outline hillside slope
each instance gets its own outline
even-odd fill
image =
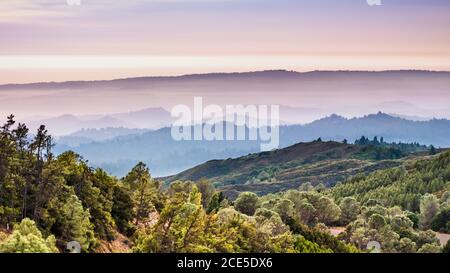
[[[284,149],[248,155],[240,158],[223,160],[213,160],[170,177],[162,178],[167,184],[177,180],[190,180],[195,181],[205,178],[210,180],[223,190],[225,194],[232,198],[240,192],[249,191],[265,194],[295,188],[306,182],[316,185],[322,183],[326,186],[332,186],[339,182],[344,180],[353,175],[360,173],[367,173],[382,169],[394,167],[400,165],[402,161],[394,158],[387,160],[373,160],[369,156],[375,148],[367,146],[346,144],[337,142],[329,142],[315,141],[307,143],[300,143]]]
[[[388,206],[400,206],[411,211],[419,211],[420,199],[425,193],[431,193],[440,197],[445,190],[450,190],[450,152],[448,151],[435,156],[419,158],[419,160],[405,161],[400,168],[395,168],[377,171],[367,175],[360,174],[345,182],[337,185],[330,191],[336,200],[351,196],[363,203],[369,201],[370,199],[377,200]]]

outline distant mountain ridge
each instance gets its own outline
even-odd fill
[[[72,136],[81,130],[115,128],[142,129],[158,129],[164,127],[170,126],[173,120],[170,113],[166,110],[162,108],[148,108],[137,111],[102,115],[85,116],[65,115],[50,118],[28,121],[24,121],[34,132],[40,125],[44,124],[52,134],[59,136]]]
[[[443,147],[450,147],[450,139],[448,136],[450,133],[450,120],[444,119],[434,119],[422,121],[415,121],[393,116],[380,112],[378,113],[349,119],[335,114],[305,125],[294,125],[284,129],[288,132],[284,141],[293,144],[297,141],[297,136],[301,136],[306,141],[321,137],[326,140],[341,140],[345,139],[352,141],[362,136],[372,138],[376,136],[383,136],[388,142],[417,142],[427,145],[433,145]]]
[[[13,113],[18,117],[29,117],[33,115],[56,117],[66,113],[80,116],[93,113],[110,116],[121,121],[125,128],[143,128],[142,124],[147,125],[139,112],[134,110],[162,107],[168,111],[177,105],[192,105],[194,97],[202,97],[206,104],[216,104],[222,107],[226,105],[281,105],[281,120],[289,124],[306,124],[325,116],[335,113],[348,117],[361,116],[379,111],[404,116],[419,116],[427,119],[438,118],[450,118],[449,98],[450,90],[450,72],[423,71],[409,70],[372,72],[368,71],[322,71],[300,72],[280,70],[254,72],[199,74],[165,77],[146,77],[99,81],[57,82],[44,83],[0,85],[0,99],[4,103],[0,111],[3,116]],[[152,126],[156,125],[160,128],[167,125],[165,121],[170,120],[166,114],[153,114]],[[126,112],[128,117],[134,117],[128,120],[121,116],[112,116],[118,112]],[[42,102],[46,102],[47,108],[42,108]]]
[[[72,134],[56,138],[57,143],[61,145],[66,145],[70,147],[76,147],[80,145],[95,142],[100,142],[110,140],[118,137],[125,136],[137,135],[145,133],[151,131],[148,129],[132,129],[121,127],[109,127],[98,129],[96,128],[82,129],[73,133]]]
[[[450,76],[450,71],[411,70],[396,70],[374,71],[340,70],[334,71],[320,70],[305,72],[300,72],[288,70],[265,70],[263,71],[237,72],[221,73],[189,74],[174,76],[154,76],[136,77],[107,80],[83,81],[49,82],[42,82],[22,84],[15,84],[13,83],[0,85],[0,90],[5,89],[12,89],[41,88],[45,89],[52,88],[58,88],[62,86],[76,88],[92,88],[94,84],[98,87],[110,84],[120,85],[122,84],[126,85],[133,82],[141,84],[146,82],[177,81],[202,80],[236,78],[269,78],[274,77],[296,79],[312,78],[324,76],[344,77],[351,75],[367,76],[369,75],[374,77],[379,76],[391,76],[395,77],[401,75],[427,76],[440,75]]]
[[[122,136],[109,140],[84,144],[74,148],[63,145],[57,145],[56,150],[60,152],[71,149],[85,157],[94,165],[99,166],[116,175],[121,176],[139,161],[146,162],[155,176],[165,176],[177,173],[213,159],[224,159],[237,157],[260,151],[260,141],[176,141],[171,138],[171,128],[163,128],[158,130],[130,136]],[[320,138],[324,141],[337,141],[342,142],[345,138],[350,144],[362,136],[372,138],[376,136],[383,137],[386,142],[400,142],[409,143],[416,142],[437,147],[450,147],[450,120],[413,121],[407,120],[382,113],[357,118],[347,119],[337,115],[330,116],[305,125],[280,126],[280,148],[284,148],[300,142],[309,142]]]

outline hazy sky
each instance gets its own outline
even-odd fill
[[[450,0],[382,0],[382,6],[369,6],[365,0],[125,0],[81,0],[81,5],[68,5],[66,0],[0,0],[0,83],[100,79],[148,75],[165,75],[271,69],[316,70],[365,70],[410,69],[450,70]]]

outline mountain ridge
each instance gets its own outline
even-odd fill
[[[317,70],[302,72],[296,71],[279,69],[281,70],[264,70],[258,71],[236,72],[199,73],[195,74],[185,74],[169,76],[151,76],[131,77],[102,80],[97,80],[87,81],[83,80],[67,81],[58,81],[38,82],[18,84],[19,83],[12,83],[0,84],[0,90],[5,89],[20,89],[26,87],[48,88],[52,87],[55,88],[61,85],[69,85],[73,87],[81,87],[84,85],[97,84],[129,82],[132,81],[150,81],[179,80],[206,79],[216,78],[245,77],[254,76],[258,77],[277,76],[294,76],[298,77],[307,76],[332,75],[343,75],[356,74],[360,75],[364,74],[371,75],[378,75],[389,74],[391,75],[406,74],[439,75],[444,74],[450,76],[450,71],[424,70],[382,70],[378,71],[350,70]]]
[[[161,129],[144,133],[140,135],[124,136],[105,141],[86,144],[73,148],[62,145],[57,145],[56,150],[61,152],[68,149],[72,149],[83,156],[95,165],[100,166],[118,176],[124,175],[126,170],[140,161],[147,163],[151,170],[157,170],[156,176],[165,176],[183,171],[212,159],[223,159],[242,156],[260,151],[261,141],[173,141],[170,128],[166,127]],[[387,114],[377,114],[368,118],[344,119],[337,122],[318,121],[312,124],[302,125],[286,125],[280,127],[280,148],[284,148],[300,142],[308,142],[321,138],[325,141],[341,141],[345,139],[350,143],[363,136],[371,139],[376,136],[388,142],[398,142],[409,143],[416,142],[437,147],[450,147],[450,140],[446,136],[450,135],[450,120],[412,121],[394,117],[383,117]],[[177,166],[172,166],[174,161],[178,162]]]

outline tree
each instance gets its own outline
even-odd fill
[[[315,220],[316,210],[312,204],[311,204],[306,200],[304,200],[300,205],[296,206],[297,213],[299,221],[304,224],[309,225],[315,222]]]
[[[97,237],[103,239],[111,240],[115,238],[115,224],[111,213],[113,205],[113,197],[114,187],[116,180],[101,169],[93,169],[88,166],[86,161],[83,160],[81,156],[69,151],[59,155],[54,163],[56,169],[62,171],[62,178],[66,185],[72,188],[78,198],[82,203],[83,207],[89,209],[91,223],[94,225],[94,229]]]
[[[54,253],[58,252],[55,243],[55,237],[51,236],[44,238],[38,228],[36,227],[35,222],[25,217],[22,222],[14,227],[14,231],[5,241],[0,243],[0,253]]]
[[[303,236],[299,235],[298,234],[295,238],[295,244],[294,242],[296,252],[301,253],[332,253],[332,250],[324,248],[323,248],[316,243],[306,240]]]
[[[438,153],[437,152],[436,148],[432,145],[431,145],[429,153],[430,155],[434,155]]]
[[[30,149],[32,153],[34,153],[36,157],[36,161],[33,174],[33,178],[37,191],[36,195],[36,199],[34,203],[33,216],[34,219],[39,219],[40,217],[41,209],[48,200],[49,195],[46,194],[47,188],[50,185],[48,180],[43,179],[43,172],[45,165],[45,161],[46,159],[50,161],[52,158],[52,154],[51,150],[54,145],[51,135],[49,135],[45,125],[41,125],[38,129],[37,133],[33,141],[30,145]]]
[[[271,237],[279,236],[289,231],[289,228],[284,224],[282,219],[278,213],[270,211],[266,209],[259,208],[255,213],[256,227],[261,231],[267,234]]]
[[[290,229],[293,234],[303,236],[307,240],[317,244],[326,252],[341,253],[356,253],[361,252],[353,245],[347,244],[331,234],[330,232],[321,230],[316,226],[311,228],[304,225],[295,220],[291,220],[289,224]]]
[[[326,224],[330,224],[338,220],[340,216],[341,212],[340,207],[335,204],[333,199],[329,197],[325,196],[322,196],[314,206],[316,210],[316,214],[319,222]]]
[[[443,208],[433,219],[431,224],[431,228],[435,231],[447,233],[450,233],[450,207]]]
[[[417,232],[416,238],[415,241],[417,244],[418,248],[420,248],[425,245],[428,244],[435,245],[439,245],[440,243],[439,239],[437,238],[436,233],[430,230],[426,230],[428,231],[421,231]]]
[[[164,253],[207,252],[213,251],[205,244],[206,215],[201,202],[201,195],[195,185],[190,193],[182,192],[176,193],[169,198],[161,213],[158,221],[155,225],[140,232],[137,239],[136,246],[132,251],[139,252]]]
[[[214,186],[211,182],[206,179],[202,179],[196,183],[197,187],[200,192],[202,196],[202,204],[205,209],[207,208],[210,203],[213,196],[214,196],[215,192],[216,191]]]
[[[314,190],[314,186],[309,182],[305,182],[307,183],[302,183],[299,188],[299,191],[303,191],[306,192]]]
[[[447,242],[442,251],[444,253],[450,253],[450,240],[448,241]]]
[[[370,228],[377,230],[379,230],[387,225],[385,218],[382,215],[378,214],[374,213],[376,214],[371,215],[368,223]]]
[[[421,229],[427,229],[431,227],[431,225],[432,221],[439,211],[439,200],[434,195],[430,194],[426,194],[421,198],[420,205],[419,225]]]
[[[294,204],[291,200],[287,199],[282,199],[278,201],[274,209],[279,215],[282,221],[285,223],[291,218],[294,216],[295,212]]]
[[[374,144],[372,145],[378,145],[381,143],[378,141],[378,137],[376,135],[373,139],[372,143]]]
[[[403,253],[415,253],[417,249],[415,242],[408,238],[401,238],[396,248],[398,252]]]
[[[187,181],[176,181],[171,183],[168,190],[167,191],[167,195],[170,197],[174,196],[179,193],[189,194],[192,190],[195,185],[194,183]]]
[[[325,190],[326,188],[326,187],[323,183],[319,183],[319,184],[315,186],[315,190],[318,192],[321,192]]]
[[[150,212],[155,211],[155,205],[157,198],[157,191],[159,191],[159,184],[151,178],[149,170],[145,164],[141,162],[138,163],[124,179],[124,184],[128,185],[133,193],[134,211],[135,216],[136,214],[135,224],[138,225],[143,221],[147,221],[149,217]]]
[[[340,221],[342,225],[346,225],[355,220],[356,220],[357,217],[360,211],[360,205],[358,201],[355,198],[351,197],[345,197],[345,198],[341,200],[340,205],[341,213],[341,217]]]
[[[134,209],[134,205],[131,191],[127,188],[121,183],[117,183],[114,187],[113,200],[114,200],[112,209],[111,214],[115,222],[117,227],[120,232],[128,235],[132,235],[134,231],[134,228],[132,224],[132,220],[136,218]]]
[[[22,191],[21,214],[21,219],[27,218],[28,198],[28,191],[30,187],[29,182],[29,173],[28,169],[30,167],[32,160],[27,150],[29,143],[28,136],[29,130],[25,124],[19,123],[16,129],[12,131],[14,138],[16,142],[16,146],[18,154],[18,161],[19,161],[17,173],[18,173],[18,178],[21,176],[23,180],[21,193]]]
[[[418,228],[419,224],[419,216],[415,213],[408,211],[407,212],[406,210],[405,215],[413,224],[413,228],[416,229]]]
[[[370,207],[376,206],[378,205],[382,205],[380,201],[376,199],[371,199],[367,200],[364,204],[365,206]]]
[[[61,209],[59,216],[58,222],[58,227],[61,232],[61,238],[68,242],[72,241],[76,241],[82,246],[82,250],[86,251],[95,244],[95,242],[93,226],[90,221],[90,214],[88,210],[84,210],[81,202],[76,195],[71,195],[64,204]]]
[[[425,244],[416,252],[421,253],[441,253],[441,247],[438,246],[440,245],[434,244]]]
[[[393,230],[396,232],[400,234],[404,232],[407,232],[413,229],[414,224],[407,216],[403,215],[396,215],[391,219],[391,223],[390,224]]]
[[[11,131],[12,126],[15,124],[14,117],[15,116],[11,115],[7,117],[7,121],[0,129],[0,224],[13,223],[18,213],[16,205],[16,190],[17,190],[13,176],[12,170],[14,163],[14,159],[16,151],[15,146],[14,138]]]
[[[256,210],[259,206],[259,200],[258,196],[254,193],[250,192],[242,192],[235,201],[234,206],[236,210],[250,216],[254,215],[254,214]]]
[[[231,241],[233,245],[233,252],[241,253],[258,253],[267,252],[270,248],[269,235],[260,231],[256,226],[256,224],[253,218],[241,213],[231,207],[220,210],[217,215],[219,221],[225,230],[234,231],[226,238]]]
[[[222,192],[216,192],[212,197],[210,203],[208,204],[207,211],[208,214],[214,212],[218,212],[219,210],[222,206],[224,201],[226,200]]]

